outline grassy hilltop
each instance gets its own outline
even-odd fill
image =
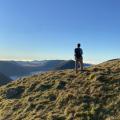
[[[120,60],[113,60],[101,64],[96,66],[90,67],[88,68],[82,73],[75,74],[74,70],[53,71],[30,77],[15,81],[4,86],[0,87],[0,120],[120,120]]]

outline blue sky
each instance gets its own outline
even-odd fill
[[[32,60],[55,59],[74,59],[74,49],[79,41],[80,42],[84,51],[84,62],[98,63],[107,60],[120,57],[119,55],[120,47],[119,48],[120,42],[120,0],[0,0],[0,60]]]

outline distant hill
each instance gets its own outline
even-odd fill
[[[7,76],[11,77],[12,76],[21,76],[28,75],[32,72],[41,71],[59,70],[69,69],[73,69],[75,65],[74,66],[75,62],[72,60],[45,60],[43,61],[30,61],[32,62],[26,61],[0,61],[0,73],[2,73]],[[90,64],[84,64],[84,66],[90,66]]]
[[[48,60],[50,61],[45,61],[44,64],[43,63],[40,67],[40,70],[47,71],[52,70],[61,64],[65,62],[64,60]]]
[[[22,62],[20,61],[16,63],[18,63],[27,69],[31,71],[42,71],[57,70],[72,69],[74,69],[75,65],[75,61],[71,60],[46,60],[42,61],[36,61],[26,62]],[[84,64],[84,68],[85,67],[91,66],[91,64]]]
[[[7,76],[17,76],[15,75],[19,76],[27,74],[29,74],[29,70],[28,70],[25,68],[19,65],[19,64],[14,61],[0,61],[0,73],[2,73]]]
[[[28,70],[32,72],[37,71],[47,71],[55,69],[56,67],[65,62],[65,60],[46,60],[42,61],[37,61],[25,62],[21,61],[23,62],[19,61],[16,61],[17,63]]]
[[[6,76],[1,73],[0,74],[0,86],[4,85],[12,81],[9,77]]]
[[[70,69],[74,69],[75,67],[75,61],[71,60],[67,60],[69,61],[64,61],[63,63],[59,64],[60,65],[56,67],[55,70],[61,70]],[[85,64],[84,62],[84,67],[88,67],[92,65],[93,64]]]
[[[45,60],[41,61],[15,61],[15,62],[24,67],[36,67],[44,65],[47,61]]]
[[[0,88],[0,120],[120,120],[120,60],[111,60],[113,61],[108,61],[98,65],[86,68],[84,72],[76,74],[74,70],[65,70],[46,72],[42,74],[36,75],[18,80],[1,87]]]

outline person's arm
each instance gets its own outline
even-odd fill
[[[83,56],[83,50],[81,48],[81,53]]]

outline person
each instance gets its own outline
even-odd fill
[[[83,51],[81,47],[80,49],[81,45],[79,42],[77,45],[77,48],[75,48],[75,69],[77,74],[78,70],[78,65],[80,65],[80,70],[83,71],[83,59],[82,54],[83,56]]]

